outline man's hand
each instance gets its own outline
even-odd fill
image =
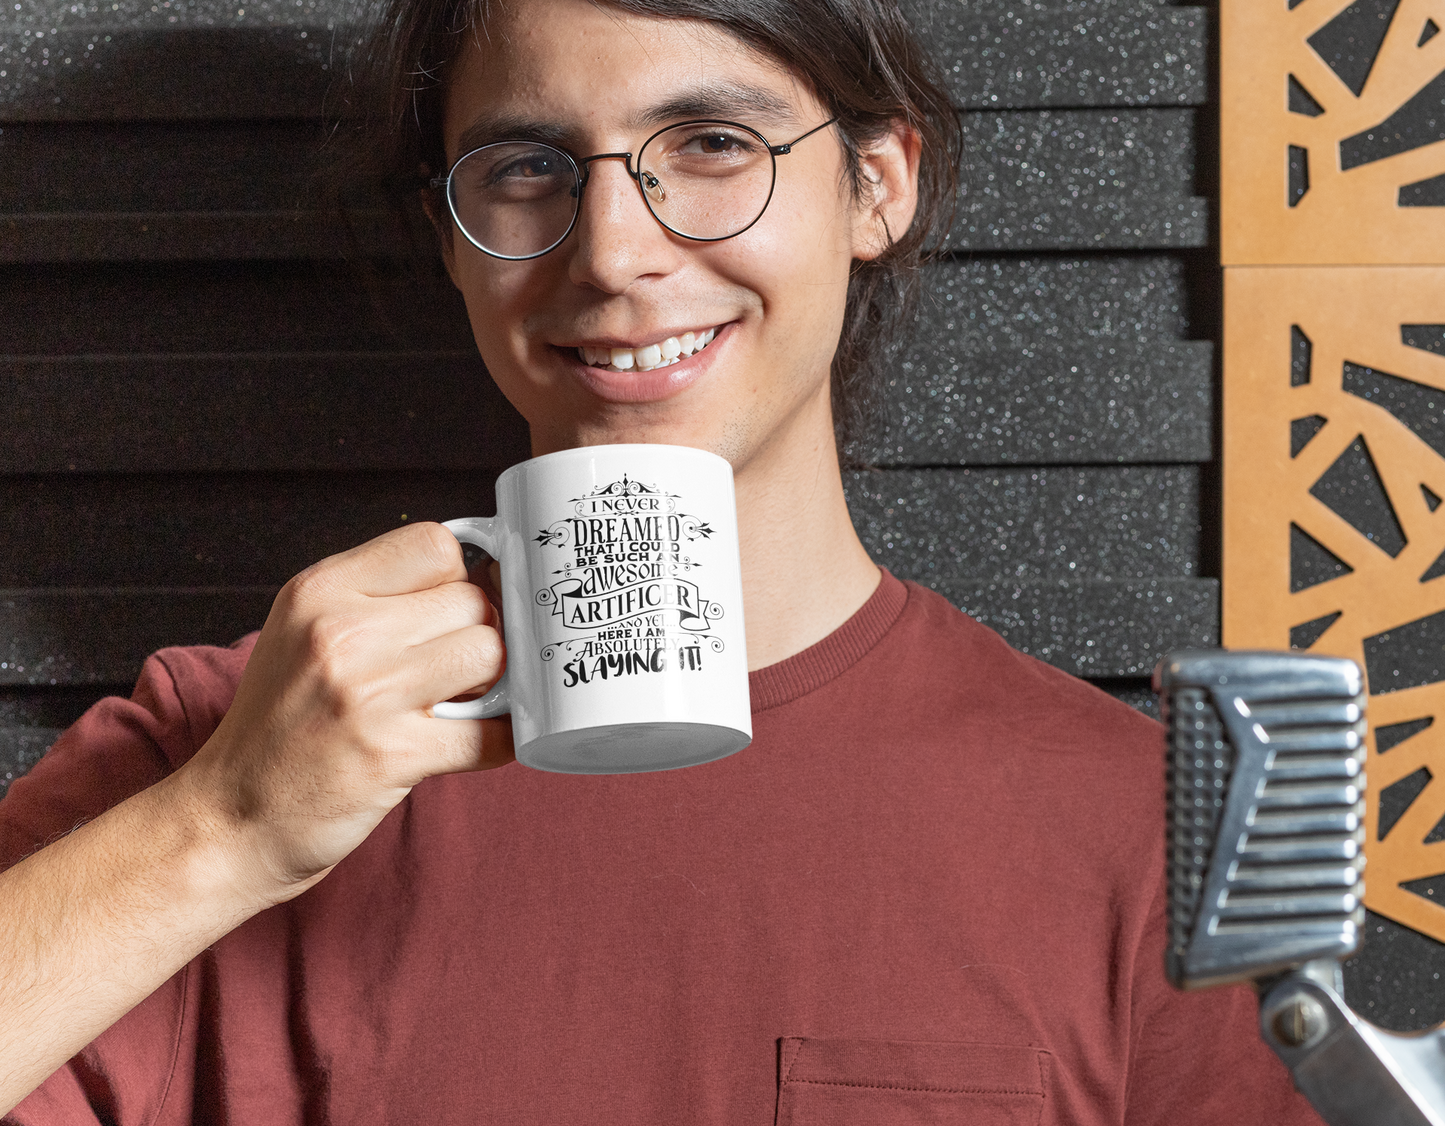
[[[458,542],[437,523],[404,527],[311,567],[283,588],[259,637],[233,705],[216,732],[184,770],[188,798],[213,817],[218,832],[235,843],[241,865],[257,883],[254,890],[270,902],[288,899],[308,887],[359,844],[412,787],[430,775],[494,767],[513,761],[510,719],[442,720],[430,715],[432,704],[492,685],[504,670],[504,648],[487,597],[467,579]]]
[[[431,717],[432,704],[495,682],[505,663],[495,612],[479,589],[467,582],[458,543],[438,524],[409,526],[316,565],[284,587],[256,644],[232,707],[210,740],[178,771],[0,874],[0,1109],[0,1115],[205,948],[258,912],[301,893],[356,847],[413,786],[430,775],[498,766],[513,760],[510,719],[459,721]]]

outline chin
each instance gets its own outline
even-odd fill
[[[717,433],[695,426],[672,424],[665,422],[632,422],[621,425],[584,426],[579,429],[572,444],[576,446],[588,446],[606,444],[662,444],[682,446],[718,452],[721,444]]]

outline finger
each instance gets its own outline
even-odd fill
[[[417,716],[402,731],[403,741],[413,749],[405,753],[405,761],[396,763],[406,785],[413,786],[425,778],[440,775],[492,769],[515,760],[511,716],[477,720],[454,720]]]
[[[378,748],[367,777],[377,779],[396,800],[425,779],[437,775],[489,769],[514,761],[514,747],[510,716],[479,720],[450,720],[414,713],[400,719],[390,730],[383,746]]]
[[[491,769],[515,761],[512,724],[510,715],[496,718],[477,720],[453,720],[434,718],[421,721],[428,725],[426,732],[432,743],[426,768],[429,774],[446,774]]]
[[[428,590],[376,600],[369,606],[385,629],[392,631],[398,640],[408,647],[422,644],[468,626],[479,625],[498,626],[496,612],[484,591],[472,583],[463,581],[446,583]]]
[[[321,561],[301,573],[292,583],[302,593],[314,592],[324,600],[342,593],[381,597],[418,592],[446,583],[466,580],[466,571],[460,544],[441,524],[422,522],[395,529],[361,545]]]
[[[409,667],[401,689],[403,706],[425,713],[434,704],[466,693],[488,690],[505,672],[506,651],[501,635],[491,626],[470,625],[410,647],[403,657]]]

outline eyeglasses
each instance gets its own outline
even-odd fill
[[[506,260],[527,260],[546,254],[566,239],[575,226],[592,161],[621,159],[654,218],[667,230],[694,241],[719,241],[740,235],[757,222],[770,202],[776,179],[776,157],[788,154],[794,145],[836,122],[835,117],[787,143],[773,146],[757,131],[740,123],[708,120],[691,121],[664,128],[647,139],[638,152],[635,172],[630,152],[601,153],[577,159],[552,145],[522,141],[505,141],[482,146],[459,157],[446,176],[431,180],[432,188],[445,187],[449,208],[458,227],[470,242],[489,255]]]

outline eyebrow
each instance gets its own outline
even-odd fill
[[[632,124],[638,128],[659,127],[677,119],[745,116],[755,116],[771,123],[797,122],[796,109],[786,100],[767,88],[732,82],[715,82],[693,88],[645,110],[633,119]]]
[[[671,122],[693,119],[747,119],[744,124],[776,125],[798,123],[797,111],[786,99],[763,87],[724,81],[697,86],[644,109],[628,120],[626,127],[639,132],[659,128]],[[512,140],[536,142],[563,149],[578,136],[575,128],[515,112],[479,117],[460,134],[457,153],[463,154],[486,144]]]

